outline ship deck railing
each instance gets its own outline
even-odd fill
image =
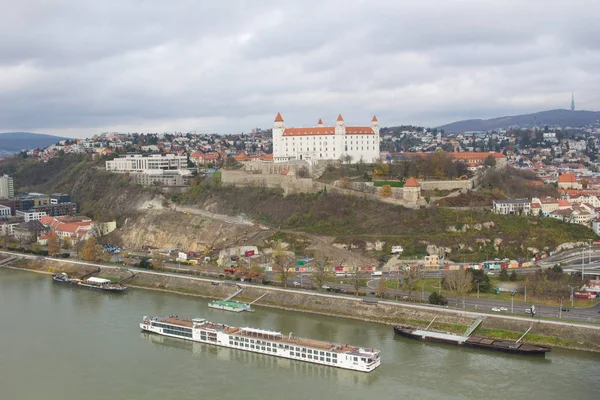
[[[206,321],[200,324],[195,323],[191,320],[181,318],[174,316],[155,318],[155,321],[192,328],[215,330],[226,334],[265,340],[283,344],[317,349],[330,352],[341,353],[364,357],[371,357],[379,352],[374,349],[369,349],[351,346],[346,344],[337,344],[311,339],[292,336],[285,336],[278,332],[268,332],[270,331],[259,332],[250,330],[248,331],[243,328],[231,327],[223,324],[219,324]]]

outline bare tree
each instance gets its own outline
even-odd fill
[[[108,224],[103,222],[95,222],[92,227],[91,232],[92,237],[94,237],[98,243],[105,243],[105,238],[108,233],[109,233]]]
[[[309,169],[306,166],[302,166],[302,167],[298,169],[297,174],[298,177],[301,178],[308,178],[310,177],[310,173]]]
[[[321,288],[329,279],[333,277],[333,275],[330,268],[329,261],[328,257],[325,257],[325,259],[315,262],[315,266],[311,274],[311,278],[315,283],[317,287]]]
[[[273,248],[273,255],[274,265],[273,270],[279,278],[279,279],[286,288],[287,286],[287,281],[292,278],[295,274],[294,261],[294,257],[293,252],[286,251],[280,239]]]
[[[358,296],[358,294],[361,288],[366,285],[367,280],[367,276],[365,272],[361,270],[360,269],[359,267],[355,267],[353,271],[352,281],[352,285],[356,296]]]
[[[417,268],[413,268],[409,267],[409,269],[405,272],[402,286],[404,290],[408,292],[409,297],[411,297],[413,292],[417,291],[418,285],[424,278],[424,274],[423,271]]]
[[[465,269],[449,271],[446,275],[444,280],[444,284],[447,290],[448,290],[455,296],[458,306],[459,298],[464,300],[464,296],[472,290],[472,277],[469,271]]]
[[[381,276],[378,281],[377,292],[378,295],[382,298],[384,297],[387,291],[387,280],[385,277]]]

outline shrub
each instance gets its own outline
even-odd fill
[[[442,295],[437,292],[432,292],[430,295],[428,300],[430,304],[439,305],[440,305],[444,306],[448,304],[448,302],[446,298]]]

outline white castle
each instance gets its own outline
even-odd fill
[[[361,160],[369,163],[379,160],[380,153],[379,126],[377,118],[373,117],[371,126],[345,126],[343,118],[339,114],[335,126],[324,126],[320,118],[316,127],[298,128],[285,128],[284,121],[279,112],[274,120],[273,135],[273,159],[275,163],[296,160],[305,160],[311,162],[321,160],[337,160],[344,156],[351,156],[354,162]]]

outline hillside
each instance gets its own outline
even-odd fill
[[[158,188],[144,188],[130,183],[126,175],[110,174],[99,168],[104,160],[94,161],[82,155],[63,155],[44,163],[16,157],[0,162],[0,174],[9,173],[14,177],[17,191],[68,192],[79,205],[81,212],[102,220],[117,219],[119,228],[116,240],[121,240],[128,246],[154,245],[162,247],[202,248],[211,246],[224,247],[242,243],[260,243],[262,228],[257,225],[236,225],[199,213],[199,217],[171,210],[173,203],[195,210],[207,210],[214,213],[245,217],[270,227],[269,231],[279,230],[312,238],[313,244],[321,241],[329,254],[337,250],[329,245],[333,237],[337,243],[352,246],[356,251],[336,258],[350,262],[370,243],[380,240],[388,245],[403,244],[406,256],[423,256],[428,245],[444,248],[454,260],[468,261],[499,257],[522,258],[531,256],[530,248],[550,250],[565,242],[582,241],[595,236],[590,229],[579,225],[567,224],[557,220],[498,215],[486,212],[461,211],[439,207],[415,210],[358,197],[348,196],[325,192],[284,196],[281,191],[262,187],[230,187],[222,184],[218,178],[210,178],[193,185],[186,193],[165,199]]]
[[[268,225],[291,230],[336,237],[338,242],[354,246],[358,249],[365,248],[367,242],[384,241],[389,245],[399,243],[405,247],[405,255],[424,255],[428,244],[447,248],[452,255],[466,261],[498,257],[520,258],[532,256],[528,248],[554,250],[560,243],[584,240],[595,236],[590,229],[579,225],[565,224],[558,220],[499,215],[487,212],[459,211],[440,207],[414,210],[362,198],[323,192],[316,194],[301,194],[284,197],[279,191],[260,187],[252,188],[227,187],[214,180],[207,180],[196,185],[183,195],[174,198],[177,202],[209,209],[213,212],[235,215],[243,214]]]
[[[132,184],[125,175],[112,174],[98,168],[104,161],[92,161],[85,155],[68,154],[55,157],[44,163],[31,159],[25,159],[14,157],[4,160],[0,165],[0,174],[9,174],[14,178],[15,192],[40,192],[44,193],[61,192],[71,194],[72,200],[77,202],[80,212],[95,218],[105,220],[116,219],[120,221],[135,214],[140,204],[150,200],[155,196],[155,191]]]
[[[5,133],[0,133],[0,151],[6,154],[19,152],[24,149],[28,149],[43,148],[57,143],[62,140],[67,140],[68,138],[50,135],[25,132],[9,132]]]
[[[447,197],[435,202],[441,206],[460,207],[487,206],[491,206],[494,200],[499,200],[521,198],[529,198],[536,197],[540,198],[548,196],[558,198],[559,196],[556,186],[549,184],[545,184],[537,178],[534,172],[507,167],[504,169],[495,169],[488,172],[483,179],[479,191],[469,191],[454,197]]]
[[[600,120],[600,112],[596,111],[573,111],[561,109],[557,109],[528,114],[488,119],[475,119],[459,121],[437,127],[447,132],[459,133],[471,131],[488,131],[496,129],[507,128],[517,125],[520,126],[532,126],[536,125],[542,127],[546,125],[550,126],[581,127]]]

